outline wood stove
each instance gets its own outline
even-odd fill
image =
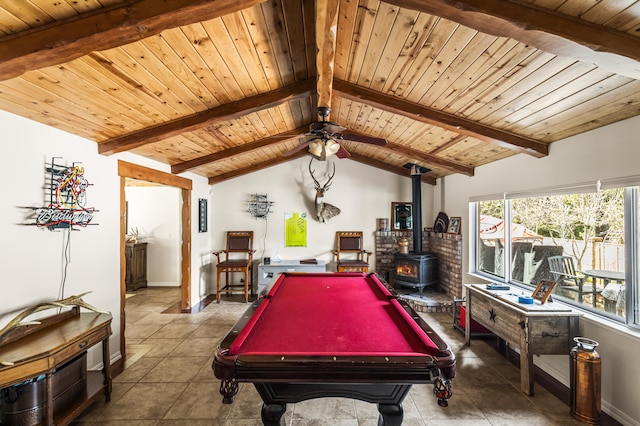
[[[413,234],[413,252],[407,253],[395,253],[394,258],[395,284],[417,288],[421,297],[425,287],[437,284],[437,256],[432,253],[422,253],[422,234],[421,230],[422,226],[421,220],[422,216],[421,207],[421,175],[431,170],[411,163],[408,163],[403,166],[411,170],[412,188],[412,199],[414,211],[414,216],[412,232]]]
[[[412,287],[418,289],[421,298],[425,287],[437,284],[437,255],[430,253],[407,253],[409,254],[396,253],[394,256],[394,266],[395,276],[394,283],[397,285]]]

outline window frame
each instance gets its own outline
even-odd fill
[[[503,252],[504,278],[479,270],[480,224],[480,203],[484,201],[502,201],[504,205],[504,241],[511,241],[512,217],[512,200],[522,198],[561,195],[591,192],[603,189],[624,188],[624,245],[625,267],[625,283],[626,299],[624,317],[613,315],[567,299],[561,301],[579,309],[587,311],[604,319],[620,324],[624,324],[632,328],[640,329],[640,313],[638,283],[638,277],[640,273],[640,225],[638,221],[640,217],[640,204],[640,175],[631,177],[612,179],[602,185],[600,180],[595,183],[585,183],[542,189],[501,194],[495,194],[470,198],[469,204],[469,269],[471,274],[476,275],[493,282],[502,282],[522,288],[534,290],[535,286],[512,281],[511,243],[505,243]]]

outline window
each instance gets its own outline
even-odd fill
[[[640,208],[640,201],[636,201],[637,187],[624,188],[606,184],[599,191],[594,183],[566,188],[554,188],[536,193],[506,194],[499,199],[476,201],[470,210],[476,216],[475,255],[470,264],[473,271],[492,280],[510,282],[534,289],[542,279],[556,281],[552,297],[618,321],[638,324],[637,305],[630,297],[637,294],[637,272],[632,269],[640,262],[640,252],[637,248],[640,229],[637,212]],[[627,262],[628,258],[638,261]]]
[[[505,279],[504,270],[504,200],[480,201],[478,207],[479,216],[477,258],[478,269],[485,273]]]

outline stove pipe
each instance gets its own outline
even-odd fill
[[[413,213],[412,217],[413,243],[413,253],[417,254],[422,253],[422,226],[421,191],[421,178],[422,174],[430,171],[430,169],[411,163],[408,163],[403,166],[411,170],[412,190],[412,197]]]

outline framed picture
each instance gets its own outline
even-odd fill
[[[392,228],[391,230],[409,230],[413,228],[413,210],[411,201],[407,203],[401,202],[392,202],[391,222]]]
[[[207,207],[207,199],[200,198],[198,201],[198,230],[200,233],[207,232],[208,228]]]
[[[539,300],[543,305],[550,296],[552,291],[556,284],[556,282],[547,280],[542,280],[534,291],[532,295],[533,299]]]
[[[449,225],[447,231],[447,233],[452,234],[458,234],[460,233],[461,221],[461,217],[451,217],[449,220]]]

